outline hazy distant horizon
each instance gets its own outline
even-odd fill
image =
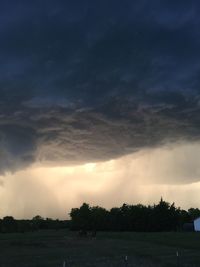
[[[200,171],[198,160],[200,153],[200,145],[196,143],[190,144],[183,144],[166,146],[142,151],[117,159],[105,162],[89,163],[77,166],[59,167],[44,166],[36,164],[28,168],[14,173],[1,176],[0,201],[5,204],[0,209],[0,217],[11,215],[17,218],[31,218],[38,214],[44,217],[48,217],[66,219],[71,208],[78,207],[84,202],[88,203],[91,205],[97,205],[109,208],[122,205],[123,203],[134,204],[150,204],[157,203],[161,197],[170,203],[174,202],[178,206],[185,209],[192,207],[200,208],[199,203],[199,195],[200,183],[198,180],[198,174]],[[191,150],[195,154],[191,158]]]

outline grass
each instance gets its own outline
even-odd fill
[[[96,239],[88,238],[79,238],[76,233],[65,230],[57,231],[46,231],[18,234],[0,234],[0,267],[54,267],[63,266],[63,261],[66,260],[66,267],[83,267],[88,266],[99,267],[138,266],[143,267],[158,266],[156,267],[174,266],[195,267],[200,266],[200,233],[104,233],[106,232],[98,233]],[[128,256],[128,266],[125,261],[125,256]],[[176,252],[181,256],[177,259]]]

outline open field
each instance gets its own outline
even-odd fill
[[[77,267],[94,266],[101,267],[107,266],[112,267],[135,266],[145,267],[162,266],[188,266],[195,267],[200,266],[200,234],[196,233],[98,233],[95,239],[87,237],[79,238],[76,233],[65,230],[51,231],[46,231],[18,234],[0,234],[0,267],[54,267],[63,266],[63,261],[66,260],[66,267]],[[126,255],[128,258],[128,264],[124,261]],[[176,252],[179,251],[179,259],[177,259]]]

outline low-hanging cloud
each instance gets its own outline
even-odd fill
[[[200,60],[199,12],[200,4],[196,1],[161,1],[135,1],[85,1],[51,1],[46,2],[36,1],[22,1],[17,4],[13,1],[13,6],[4,3],[0,12],[0,30],[1,34],[0,53],[1,58],[0,81],[0,172],[15,171],[38,161],[57,165],[66,164],[78,164],[94,161],[105,161],[148,148],[155,147],[172,142],[183,141],[198,141],[200,136],[199,118],[200,104],[199,84]]]

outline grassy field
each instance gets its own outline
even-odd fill
[[[200,266],[200,234],[196,233],[97,233],[97,237],[94,239],[87,237],[78,237],[76,233],[62,230],[58,231],[47,231],[19,234],[0,234],[0,267],[47,267],[56,267],[63,266],[64,259],[67,267],[103,266],[115,267],[132,266],[150,267],[157,266],[188,266],[195,267]],[[176,254],[178,250],[179,255],[178,260]],[[125,262],[125,255],[128,259],[128,262]]]

